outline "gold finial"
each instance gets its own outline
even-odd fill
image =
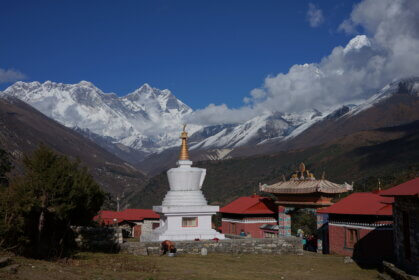
[[[179,160],[189,160],[189,155],[188,151],[187,140],[188,136],[186,130],[186,124],[184,124],[182,134],[181,132],[181,137],[180,137],[182,140],[180,155]]]
[[[300,163],[299,167],[299,171],[302,173],[304,173],[305,169],[305,167],[304,163]]]

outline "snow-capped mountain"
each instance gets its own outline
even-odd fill
[[[379,91],[364,102],[357,106],[352,110],[346,114],[346,116],[353,115],[357,114],[369,108],[382,101],[391,97],[396,94],[407,94],[419,97],[419,77],[410,77],[393,82],[389,84],[384,87]]]
[[[322,115],[318,110],[312,109],[299,114],[269,113],[269,112],[253,118],[242,124],[237,124],[221,125],[206,127],[196,132],[190,140],[191,144],[191,149],[228,148],[235,148],[246,145],[256,145],[265,143],[269,141],[282,139],[288,135],[298,127],[305,123],[312,121],[314,119],[321,118]]]
[[[419,97],[419,77],[412,77],[398,80],[385,86],[374,95],[357,105],[351,104],[333,107],[326,111],[320,112],[314,109],[308,110],[301,113],[267,113],[256,117],[242,124],[219,125],[203,128],[195,133],[191,139],[191,145],[192,149],[233,149],[243,146],[250,146],[274,143],[289,142],[294,138],[306,132],[314,126],[322,126],[324,122],[333,123],[340,122],[348,119],[381,103],[398,94]]]
[[[174,96],[168,89],[160,90],[145,84],[128,95],[120,97],[114,93],[105,93],[90,82],[82,81],[77,84],[65,84],[48,81],[43,83],[35,82],[18,82],[6,89],[2,94],[6,96],[13,96],[31,105],[49,117],[68,127],[73,128],[109,150],[115,151],[115,147],[108,146],[110,141],[138,150],[147,154],[159,152],[179,144],[179,131],[185,118],[194,113],[192,109]],[[299,114],[265,113],[241,124],[228,124],[205,127],[196,125],[189,125],[188,130],[192,149],[230,149],[245,145],[259,144],[272,139],[279,139],[288,135],[296,128],[313,119],[320,117],[321,113],[315,110],[310,110]]]
[[[6,89],[3,94],[7,96],[13,96],[31,105],[49,117],[68,127],[75,128],[113,139],[116,143],[120,143],[135,149],[150,153],[157,152],[178,144],[178,136],[182,123],[183,118],[192,112],[192,109],[179,100],[168,90],[160,90],[145,84],[130,94],[120,97],[113,93],[104,93],[90,82],[82,81],[77,84],[65,84],[48,81],[44,83],[34,82],[18,82]],[[201,127],[191,126],[190,130],[196,130]]]
[[[105,93],[89,82],[83,81],[77,84],[63,84],[48,81],[44,83],[34,82],[18,82],[6,89],[0,96],[12,96],[22,100],[31,105],[46,115],[66,126],[77,130],[109,151],[133,163],[138,161],[150,154],[157,153],[179,145],[179,132],[185,119],[190,119],[193,114],[193,110],[177,98],[168,90],[160,90],[145,84],[130,94],[120,97],[113,93]],[[395,95],[402,93],[417,97],[419,93],[419,77],[414,77],[397,81],[388,85],[367,100],[357,105],[346,105],[330,109],[324,113],[313,109],[298,113],[267,112],[242,123],[223,124],[210,126],[188,125],[188,130],[190,137],[189,143],[192,151],[204,150],[208,151],[208,159],[228,158],[233,150],[239,147],[291,142],[305,142],[307,132],[319,130],[322,126],[354,117]],[[319,141],[328,135],[316,134],[311,142]]]

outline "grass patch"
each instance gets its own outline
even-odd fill
[[[100,279],[104,280],[117,279],[135,280],[140,279],[156,280],[195,279],[229,279],[233,280],[260,279],[296,279],[325,280],[339,279],[343,280],[356,279],[376,279],[378,271],[362,269],[354,263],[344,264],[343,257],[326,255],[308,254],[303,256],[287,255],[282,256],[260,255],[245,255],[211,254],[207,256],[193,255],[181,255],[175,258],[154,256],[137,256],[125,254],[80,253],[71,259],[51,262],[15,257],[13,261],[21,265],[17,274],[11,275],[0,271],[0,279],[29,279],[33,280],[86,279]]]

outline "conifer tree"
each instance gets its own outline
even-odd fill
[[[3,232],[5,239],[3,246],[15,247],[21,253],[41,258],[62,256],[68,253],[72,243],[70,225],[88,225],[103,203],[104,199],[104,194],[85,168],[81,168],[79,161],[72,161],[63,155],[59,155],[43,145],[31,155],[24,158],[25,175],[12,183],[4,192],[2,201],[0,205],[0,218],[12,219],[9,224],[3,225]],[[14,219],[19,222],[14,225]],[[20,234],[18,239],[16,233]]]
[[[8,178],[6,177],[6,173],[12,170],[10,169],[12,168],[9,156],[7,152],[0,148],[0,187],[3,186],[7,186],[8,184]]]

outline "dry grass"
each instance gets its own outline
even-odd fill
[[[164,256],[137,256],[122,254],[80,253],[73,259],[66,261],[51,262],[28,259],[14,256],[13,261],[21,265],[17,274],[8,274],[0,270],[0,279],[60,280],[65,279],[71,280],[76,279],[124,279],[131,280],[146,279],[150,280],[171,279],[238,279],[242,280],[249,279],[303,279],[318,280],[339,279],[343,280],[350,279],[376,279],[377,274],[376,270],[363,270],[354,263],[344,264],[342,257],[326,255],[317,255],[313,254],[301,256],[239,255],[217,254],[211,254],[207,256],[193,255],[185,255],[172,258]]]

